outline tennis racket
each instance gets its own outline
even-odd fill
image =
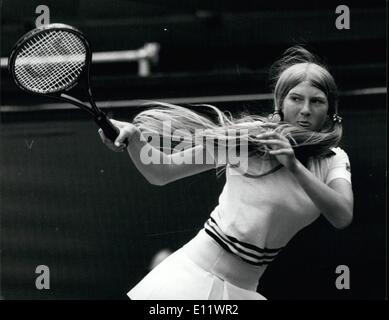
[[[99,109],[93,99],[90,83],[90,69],[92,53],[89,42],[81,32],[75,28],[64,24],[55,23],[41,26],[27,33],[19,39],[12,51],[9,60],[9,70],[15,82],[19,88],[30,93],[65,101],[74,105],[89,113],[97,124],[103,131],[105,136],[114,142],[119,133],[119,129],[112,124],[103,111]],[[84,100],[86,97],[90,105],[76,98],[65,93],[77,86],[83,87]]]

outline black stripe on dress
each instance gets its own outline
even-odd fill
[[[275,258],[277,254],[276,254],[273,256],[268,256],[264,255],[262,256],[258,256],[255,254],[254,253],[245,251],[243,248],[237,247],[237,245],[228,241],[226,241],[223,237],[214,227],[210,225],[208,221],[207,220],[206,229],[211,227],[211,230],[207,229],[210,231],[208,232],[215,233],[213,234],[217,237],[219,237],[220,241],[224,242],[227,246],[229,245],[242,254],[246,255],[253,258],[257,260],[262,260],[266,259],[267,260],[271,260],[275,259]],[[234,252],[233,252],[231,253],[238,254]]]
[[[223,242],[215,235],[207,229],[205,229],[206,233],[210,236],[223,248],[228,252],[238,257],[242,260],[252,265],[260,266],[269,264],[271,263],[266,261],[262,262],[254,262],[250,260],[246,259],[241,256],[236,254],[229,249],[227,245]]]
[[[273,249],[265,248],[260,248],[254,245],[244,242],[240,241],[237,239],[231,236],[226,235],[227,238],[232,242],[234,242],[239,244],[242,246],[247,248],[258,252],[259,253],[270,253],[268,254],[275,253],[279,253],[279,251],[284,247],[278,248],[271,248]],[[211,217],[209,218],[220,230],[220,228],[216,221]]]

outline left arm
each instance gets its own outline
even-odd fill
[[[302,187],[320,211],[334,227],[341,229],[346,227],[351,223],[353,216],[353,194],[351,185],[347,180],[340,178],[333,180],[327,185],[325,184],[316,177],[296,159],[295,163],[288,169],[290,170],[299,182]]]
[[[302,164],[295,156],[294,151],[287,139],[283,137],[275,131],[271,131],[257,136],[265,144],[271,148],[269,154],[274,155],[280,163],[284,165],[296,178],[304,190],[316,206],[331,224],[335,227],[340,229],[346,227],[351,223],[353,216],[353,194],[351,185],[347,180],[340,178],[332,180],[328,186],[316,177],[306,168]]]

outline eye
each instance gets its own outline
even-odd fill
[[[293,96],[291,97],[292,101],[299,102],[297,101],[301,101],[301,99],[300,98],[296,96]]]
[[[324,100],[319,98],[314,98],[316,99],[312,99],[312,102],[315,104],[323,104],[326,102]]]

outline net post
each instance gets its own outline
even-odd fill
[[[149,59],[141,58],[138,62],[138,75],[142,77],[146,77],[150,75],[150,64],[148,60]]]

